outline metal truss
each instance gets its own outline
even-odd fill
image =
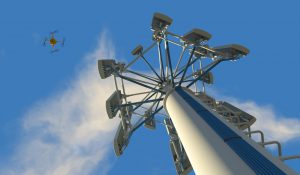
[[[248,129],[246,133],[250,138],[252,134],[260,133],[262,137],[260,145],[264,146],[276,143],[281,150],[281,145],[276,142],[265,142],[262,131],[251,131],[250,127],[255,121],[254,117],[226,102],[217,102],[205,93],[205,85],[213,83],[213,78],[212,69],[224,61],[235,61],[249,53],[249,50],[241,45],[235,44],[213,47],[207,44],[212,35],[202,29],[195,29],[183,35],[176,34],[168,30],[173,20],[169,17],[159,13],[155,13],[152,22],[151,29],[153,33],[152,38],[153,42],[145,49],[140,44],[131,52],[134,57],[128,64],[121,63],[114,60],[99,60],[98,65],[99,73],[102,79],[112,76],[114,80],[116,91],[106,102],[106,108],[108,112],[109,118],[114,118],[118,113],[121,120],[117,133],[114,140],[114,146],[117,157],[121,155],[127,146],[132,135],[143,125],[149,129],[155,129],[156,125],[156,116],[161,116],[165,118],[165,123],[170,139],[170,146],[178,174],[186,174],[192,169],[188,159],[183,148],[170,118],[162,112],[163,108],[162,102],[167,92],[178,86],[189,88],[194,87],[192,90],[196,97],[200,98],[205,104],[218,113],[228,121],[242,130]],[[136,84],[142,91],[127,93],[131,90],[127,88],[131,84]],[[282,157],[280,149],[279,156],[281,160],[287,160],[300,157],[296,156]],[[178,49],[178,55],[171,54],[171,49]],[[240,111],[238,113],[233,111]]]

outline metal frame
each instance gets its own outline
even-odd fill
[[[149,120],[153,119],[155,114],[157,114],[164,107],[159,106],[159,102],[164,99],[162,98],[168,90],[177,86],[181,86],[186,83],[188,83],[187,88],[194,83],[196,90],[201,88],[197,88],[197,81],[201,81],[201,77],[205,75],[210,70],[216,66],[219,62],[223,61],[221,58],[222,54],[209,47],[205,42],[198,43],[193,43],[186,42],[185,37],[168,31],[168,25],[167,25],[159,29],[152,29],[154,42],[144,50],[142,46],[138,46],[134,51],[135,58],[122,68],[116,69],[112,66],[115,85],[118,90],[120,86],[123,100],[124,98],[123,104],[119,105],[120,110],[121,109],[125,108],[126,113],[137,114],[137,110],[150,110],[152,115],[144,120],[142,119],[132,124],[131,134],[135,132],[142,125]],[[153,75],[148,75],[130,69],[140,58],[145,62],[145,66],[149,68]],[[150,90],[151,91],[138,92],[131,94],[126,94],[126,82],[130,82]],[[159,73],[155,70],[155,66],[151,65],[146,56],[153,48],[157,47],[157,62],[159,66]],[[182,49],[174,68],[173,67],[170,51],[170,43]],[[170,19],[161,14],[156,14],[155,25],[157,28],[157,20],[162,20],[162,23],[165,24],[170,24]],[[195,63],[199,60],[201,65],[200,67],[202,74],[198,76],[195,75]],[[201,61],[204,58],[210,58],[213,62],[203,67]],[[130,102],[130,98],[136,96],[144,96],[141,101],[135,102]],[[121,78],[121,85],[118,85],[117,78]],[[190,54],[186,62],[186,55],[188,51]],[[219,55],[220,58],[216,60],[214,55]],[[164,43],[164,48],[160,47],[162,42]],[[194,53],[202,57],[194,57]],[[128,107],[132,107],[131,111],[128,111]],[[190,67],[192,67],[193,71],[189,71]],[[201,49],[206,52],[202,54]],[[169,20],[165,23],[163,21],[163,20]],[[153,59],[153,55],[149,57]],[[122,63],[114,63],[118,65]],[[193,80],[188,78],[193,77]],[[145,107],[146,103],[149,105]]]
[[[217,47],[210,47],[206,40],[210,39],[210,34],[201,30],[195,30],[183,36],[174,33],[168,30],[169,25],[172,23],[172,19],[160,13],[156,13],[152,21],[153,41],[144,51],[142,46],[140,45],[132,52],[135,57],[126,65],[116,62],[111,66],[116,89],[121,92],[122,100],[123,103],[119,105],[121,119],[128,122],[128,137],[126,141],[126,146],[133,133],[143,125],[151,120],[155,122],[155,116],[158,115],[162,116],[166,119],[171,120],[168,116],[160,112],[163,108],[160,102],[163,100],[168,91],[178,86],[184,86],[188,88],[194,85],[195,89],[195,93],[205,93],[205,84],[204,77],[221,62],[226,61],[235,60],[245,55],[241,53],[248,54],[248,49],[236,44]],[[249,129],[244,133],[250,137],[253,134],[261,134],[261,145],[278,144],[278,155],[281,160],[287,160],[295,158],[300,158],[300,156],[294,156],[282,157],[281,148],[280,143],[275,141],[269,142],[265,142],[263,131],[251,131],[249,123],[239,123],[235,125],[240,129],[243,124],[242,130]],[[133,83],[149,90],[146,91],[129,94],[126,93],[126,82]],[[136,71],[132,68],[139,59],[143,59],[143,64],[149,69],[152,74],[147,74]],[[181,51],[177,58],[179,59],[174,61],[171,57],[170,44],[178,47]],[[198,37],[193,41],[193,34],[198,33],[207,35],[203,39]],[[240,53],[234,54],[233,58],[229,57],[230,53],[230,49]],[[131,102],[132,97],[142,97],[139,101]],[[157,53],[157,56],[147,55],[153,51]],[[133,120],[131,116],[138,116],[139,120]],[[156,59],[156,65],[151,64],[154,59]],[[175,138],[169,133],[171,140]],[[145,117],[145,111],[150,114]],[[168,123],[165,122],[165,126],[170,127]],[[123,150],[117,153],[119,154],[123,153]],[[203,59],[207,60],[204,65]],[[121,78],[121,82],[116,80]],[[163,42],[164,47],[160,46]],[[180,141],[177,135],[177,139]]]

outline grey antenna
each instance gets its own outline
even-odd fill
[[[200,80],[206,83],[207,84],[213,84],[214,80],[213,77],[213,73],[212,72],[208,72],[207,74],[203,76]],[[200,74],[198,76],[202,74],[200,72]]]
[[[198,69],[200,70],[194,72],[189,76],[185,78],[188,78],[193,76],[197,77],[201,76],[200,80],[204,83],[208,84],[212,84],[214,83],[214,79],[213,74],[212,72],[208,72],[204,75],[202,77],[203,71],[202,69]]]
[[[299,156],[282,156],[280,143],[276,141],[265,141],[263,132],[258,130],[251,131],[251,127],[256,121],[255,117],[228,102],[219,101],[205,93],[205,85],[214,84],[213,69],[223,61],[234,61],[249,54],[249,50],[245,47],[238,44],[234,44],[212,47],[208,43],[213,35],[197,27],[183,35],[174,33],[168,29],[173,21],[169,16],[159,13],[154,13],[151,28],[153,38],[148,46],[139,45],[131,51],[133,58],[126,64],[111,59],[99,60],[98,64],[99,74],[102,79],[113,77],[116,89],[114,93],[107,99],[106,104],[107,115],[110,119],[117,118],[121,119],[114,141],[115,154],[119,156],[123,154],[131,139],[133,139],[134,133],[144,127],[153,130],[161,126],[156,123],[165,125],[170,141],[170,148],[177,174],[186,175],[192,170],[197,174],[203,173],[210,174],[239,174],[243,171],[243,175],[258,174],[294,174],[288,167],[268,154],[263,147],[273,144],[278,145],[278,160],[290,160]],[[261,134],[261,141],[257,143],[250,139],[253,134]],[[198,91],[202,83],[203,91]],[[160,122],[163,118],[164,123]]]
[[[154,119],[154,117],[151,119],[147,120],[144,124],[145,127],[149,129],[154,130],[156,127],[156,123]],[[151,111],[145,111],[144,117],[146,118],[144,119],[147,119],[151,117]]]
[[[122,155],[122,154],[124,150],[127,146],[129,142],[129,137],[128,139],[129,134],[125,132],[129,132],[125,130],[124,129],[122,125],[122,123],[120,123],[117,130],[114,140],[114,146],[115,154],[118,156]]]
[[[101,78],[104,79],[110,76],[112,76],[110,75],[114,72],[113,68],[116,63],[115,64],[115,60],[111,60],[113,59],[109,60],[98,60],[98,67],[99,73]]]
[[[218,52],[220,52],[219,55],[220,55],[225,59],[235,60],[243,56],[247,56],[245,55],[249,54],[249,50],[245,47],[241,45],[235,44],[229,44],[231,45],[227,45],[215,47],[213,49]],[[216,55],[218,55],[217,53]]]
[[[212,35],[205,31],[201,29],[193,29],[193,30],[184,35],[182,38],[183,41],[189,44],[193,44],[196,45],[204,41],[208,41],[211,37]]]
[[[115,60],[111,59],[104,59],[102,60],[98,60],[98,70],[101,78],[104,79],[108,78],[109,77],[114,73],[122,70],[124,66],[124,64],[120,63],[117,64]]]
[[[163,30],[167,29],[167,27],[171,25],[173,20],[169,17],[163,14],[159,13],[155,13],[152,20],[152,30]]]
[[[118,112],[120,108],[121,102],[122,104],[121,95],[121,91],[117,91],[119,90],[116,91],[107,99],[106,104],[106,110],[109,118],[111,119],[115,117]]]

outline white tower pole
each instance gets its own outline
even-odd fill
[[[241,135],[238,130],[228,125],[228,122],[224,121],[217,114],[205,107],[205,105],[199,100],[195,98],[192,94],[181,88],[176,88],[168,93],[164,101],[164,107],[169,115],[176,129],[178,135],[181,141],[193,168],[197,175],[236,175],[271,174],[296,174],[280,161],[272,156],[263,148],[254,143],[252,144],[245,140],[245,136]],[[235,146],[241,146],[237,149],[234,149]],[[225,127],[231,131],[226,131]],[[207,114],[214,114],[215,116],[209,115]],[[204,109],[200,107],[204,105]],[[243,149],[247,147],[249,150]],[[216,117],[215,120],[210,120]]]
[[[116,90],[106,101],[107,116],[111,119],[119,115],[121,121],[114,140],[115,155],[120,156],[128,145],[130,139],[134,132],[142,126],[151,129],[155,129],[155,116],[164,107],[169,115],[165,121],[170,138],[170,146],[176,168],[177,174],[186,175],[192,167],[197,175],[251,175],[255,174],[264,175],[297,175],[281,161],[296,157],[281,157],[281,150],[278,158],[274,157],[261,146],[246,136],[243,132],[233,125],[238,123],[234,121],[225,121],[228,112],[232,114],[241,126],[247,126],[251,137],[250,127],[256,119],[252,115],[240,116],[239,112],[229,111],[217,113],[218,108],[211,108],[207,106],[188,88],[199,81],[209,84],[213,83],[212,69],[223,61],[233,61],[247,55],[250,51],[245,47],[238,44],[232,44],[214,47],[209,47],[206,42],[211,38],[211,34],[201,29],[194,29],[182,36],[171,32],[167,29],[174,21],[169,17],[160,13],[155,13],[151,25],[153,44],[144,50],[140,44],[131,52],[135,57],[128,65],[111,59],[98,60],[99,75],[103,79],[114,76],[116,86]],[[179,47],[183,49],[180,55],[174,73],[171,60],[169,43]],[[158,59],[161,71],[157,73],[152,61],[147,59],[149,55],[153,59],[153,54],[146,55],[156,44],[158,48]],[[143,92],[136,92],[128,95],[125,91],[124,81],[143,87]],[[136,63],[140,58],[153,74],[134,71],[132,65]],[[193,64],[200,58],[200,70],[196,71]],[[201,58],[209,58],[207,64],[203,67]],[[187,63],[182,62],[183,55],[188,55]],[[161,43],[165,44],[164,52],[161,50]],[[143,117],[138,120],[131,118],[135,116]],[[261,142],[262,145],[278,142]],[[119,87],[116,78],[121,79]],[[235,110],[235,106],[225,103]],[[164,104],[159,103],[164,99]],[[163,52],[166,54],[163,60]],[[188,70],[192,66],[192,72]]]

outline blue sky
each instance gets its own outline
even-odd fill
[[[62,164],[73,170],[58,171],[59,172],[78,174],[174,174],[175,172],[168,145],[168,137],[162,125],[155,132],[143,128],[133,136],[129,146],[124,155],[118,159],[114,157],[111,141],[114,135],[115,121],[106,121],[108,117],[93,105],[102,104],[104,91],[110,91],[109,81],[101,81],[97,73],[91,70],[99,57],[115,57],[122,60],[132,60],[130,52],[138,43],[146,46],[151,43],[150,23],[154,12],[162,12],[173,18],[173,24],[169,30],[182,34],[196,27],[209,31],[213,36],[210,42],[211,46],[232,43],[239,43],[248,47],[251,52],[246,58],[233,63],[225,63],[214,69],[215,83],[212,90],[218,97],[231,100],[254,113],[261,112],[260,120],[269,121],[258,125],[271,132],[267,125],[291,127],[290,135],[273,135],[273,137],[283,139],[283,154],[299,154],[300,130],[299,94],[300,84],[298,79],[300,59],[298,55],[300,34],[299,2],[295,1],[220,1],[118,1],[56,1],[46,2],[30,0],[25,2],[2,0],[0,4],[0,78],[1,82],[0,105],[0,174],[26,174],[37,174],[43,170],[50,174],[56,174],[48,169],[56,168]],[[59,30],[59,37],[66,37],[66,45],[59,53],[49,54],[49,49],[41,46],[42,39],[55,29]],[[50,152],[58,148],[65,157],[55,154],[50,159],[46,157],[49,145],[53,145]],[[293,160],[286,163],[296,171],[300,172],[299,160]],[[66,132],[55,130],[60,123],[72,128]],[[67,142],[57,141],[57,134],[62,138],[75,137]],[[86,135],[70,134],[86,130]],[[99,118],[81,118],[81,116],[99,116]],[[78,164],[73,165],[71,159],[78,160]],[[77,143],[78,147],[72,147],[72,143]],[[37,140],[43,146],[37,146]],[[84,162],[86,154],[89,159]],[[69,117],[74,113],[74,119]],[[92,121],[100,123],[94,125]]]

